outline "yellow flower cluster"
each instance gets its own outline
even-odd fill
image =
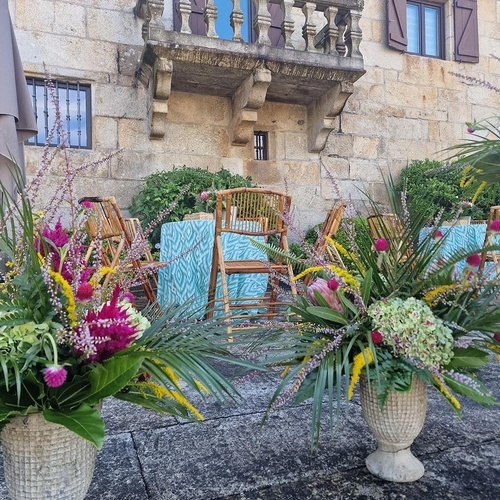
[[[325,239],[330,246],[336,249],[341,256],[347,258],[348,260],[357,264],[360,270],[364,270],[364,268],[356,257],[353,253],[348,251],[342,244],[335,240],[325,235]]]
[[[454,283],[456,284],[444,285],[440,286],[430,290],[424,295],[423,299],[428,305],[432,307],[437,305],[441,296],[445,295],[449,292],[460,288],[460,283]]]
[[[109,267],[104,266],[99,269],[99,270],[95,272],[91,279],[89,281],[92,287],[95,289],[98,285],[102,278],[108,275],[108,274],[112,274],[116,272],[116,269]]]
[[[343,279],[348,286],[354,289],[359,289],[359,285],[356,279],[346,270],[332,264],[328,265],[329,269]],[[315,266],[308,268],[297,275],[293,279],[294,281],[298,280],[311,273],[318,272],[324,270],[324,266]]]
[[[76,326],[78,321],[76,313],[76,306],[71,285],[67,281],[60,273],[53,271],[49,271],[50,275],[56,284],[60,286],[63,294],[67,300],[67,308],[66,306],[67,316],[71,326]]]
[[[354,393],[354,389],[359,380],[362,369],[368,364],[370,364],[374,359],[373,353],[369,347],[366,347],[365,350],[356,355],[353,360],[353,365],[352,370],[351,377],[348,389],[348,400],[352,399]]]
[[[449,401],[452,406],[458,410],[461,406],[459,402],[453,395],[449,389],[445,386],[439,378],[434,375],[433,374],[433,378],[436,383],[437,387],[443,396]]]

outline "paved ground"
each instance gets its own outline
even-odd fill
[[[418,499],[491,500],[500,498],[500,411],[498,407],[486,409],[468,402],[464,403],[464,418],[460,421],[437,393],[429,390],[429,408],[425,426],[412,448],[415,455],[425,464],[426,472],[422,479],[412,484],[389,483],[371,476],[364,464],[364,459],[376,446],[365,424],[357,401],[350,405],[349,419],[332,438],[325,428],[318,453],[310,453],[308,429],[310,407],[306,405],[276,412],[264,427],[260,427],[261,417],[277,381],[276,376],[267,374],[246,382],[239,387],[246,400],[239,407],[222,407],[210,401],[199,404],[206,419],[203,424],[181,422],[171,417],[163,417],[112,399],[105,401],[104,412],[107,428],[107,436],[104,448],[98,455],[94,479],[86,500],[204,500],[215,499],[238,500],[375,499]],[[500,365],[485,370],[484,378],[500,400]],[[0,481],[0,498],[6,498],[5,485]]]

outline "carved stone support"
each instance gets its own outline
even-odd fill
[[[255,31],[257,35],[256,43],[270,46],[271,42],[269,36],[269,30],[271,23],[271,16],[267,8],[267,0],[252,0],[256,14],[254,18],[253,25]]]
[[[155,27],[162,28],[164,27],[162,17],[164,9],[164,0],[148,0],[147,4],[148,4],[150,12],[150,25]]]
[[[244,17],[243,12],[240,6],[240,0],[232,0],[233,5],[233,9],[230,15],[230,24],[233,29],[233,40],[243,42],[243,38],[241,32],[242,26],[244,21]]]
[[[171,91],[171,85],[173,69],[173,61],[159,58],[155,62],[153,79],[150,81],[152,97],[151,99],[150,118],[151,127],[150,130],[150,139],[162,139],[165,135],[166,122],[168,110],[168,101]]]
[[[320,152],[324,147],[329,134],[333,129],[338,129],[338,116],[344,107],[347,100],[353,91],[353,84],[349,82],[336,82],[331,89],[320,97],[312,104],[307,108],[308,130],[308,148],[310,152]]]
[[[253,140],[254,127],[258,117],[258,112],[262,107],[265,101],[268,88],[272,79],[271,71],[263,67],[258,67],[254,71],[240,86],[236,91],[232,99],[232,118],[229,133],[231,143],[236,146],[244,146]]]
[[[217,8],[215,5],[214,0],[208,0],[206,5],[204,14],[204,18],[207,28],[207,36],[210,38],[218,38],[215,28],[215,24],[217,17]]]
[[[180,0],[179,2],[178,9],[180,17],[180,33],[192,34],[191,28],[189,26],[189,19],[191,12],[191,5],[190,0]]]
[[[334,55],[338,55],[336,47],[338,36],[338,29],[335,23],[335,19],[338,11],[338,7],[332,6],[325,9],[324,15],[327,20],[327,25],[328,27],[325,34],[325,44],[324,49],[325,53]]]
[[[282,5],[284,9],[284,19],[281,27],[283,36],[285,41],[285,48],[293,49],[294,47],[291,41],[292,35],[294,31],[295,25],[292,14],[292,10],[294,2],[294,0],[284,0]]]
[[[313,15],[317,4],[310,2],[306,2],[302,8],[305,17],[305,21],[304,25],[302,29],[302,34],[305,41],[306,46],[305,51],[314,51],[314,38],[316,34],[316,26],[313,22]]]
[[[346,40],[348,48],[347,57],[359,58],[363,57],[359,49],[360,44],[362,39],[362,31],[359,25],[359,21],[361,17],[361,11],[351,9],[350,16],[350,21],[346,35]]]

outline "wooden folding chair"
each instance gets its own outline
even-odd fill
[[[91,213],[86,222],[86,227],[92,242],[87,255],[87,260],[98,241],[102,249],[101,256],[103,265],[114,269],[124,257],[124,252],[128,253],[130,261],[127,265],[137,274],[148,301],[152,303],[156,301],[155,289],[157,288],[156,272],[160,263],[154,260],[150,252],[144,235],[135,221],[125,221],[114,197],[109,197],[85,197],[80,199],[79,203],[85,202],[91,204]]]
[[[494,233],[490,229],[491,223],[495,220],[500,219],[500,206],[491,206],[490,209],[489,215],[486,226],[486,230],[484,242],[484,247],[492,245],[496,243],[494,240]],[[483,271],[487,262],[492,262],[495,266],[497,275],[500,275],[500,252],[491,250],[490,251],[484,250],[481,254],[481,262],[479,268],[480,271]]]
[[[283,276],[291,288],[292,295],[296,297],[296,289],[292,279],[293,275],[291,264],[285,262],[275,256],[272,261],[251,259],[247,260],[227,260],[223,246],[223,236],[229,233],[271,241],[280,250],[288,252],[286,217],[290,214],[291,197],[283,193],[259,188],[236,188],[216,192],[215,237],[212,255],[212,264],[209,285],[207,317],[213,316],[216,299],[217,279],[220,275],[224,313],[228,316],[232,310],[258,309],[264,308],[268,311],[261,315],[269,317],[279,314],[279,307],[287,304],[283,302],[278,302],[278,283]],[[268,292],[262,297],[229,297],[227,277],[236,274],[267,274],[269,278]],[[240,313],[231,317],[242,317]],[[233,328],[229,325],[228,332]]]
[[[343,213],[347,205],[340,203],[338,203],[335,207],[328,211],[327,215],[323,224],[321,233],[318,236],[312,250],[313,256],[321,258],[326,257],[330,262],[344,269],[346,268],[341,257],[337,249],[328,244],[326,238],[334,239],[339,229]],[[304,277],[303,281],[306,286],[309,282],[313,277],[309,274]]]

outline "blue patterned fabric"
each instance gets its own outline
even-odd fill
[[[163,224],[161,232],[160,261],[170,263],[159,271],[158,300],[161,305],[172,304],[180,305],[189,301],[193,304],[189,307],[199,317],[203,316],[208,300],[208,290],[214,240],[215,220],[191,220]],[[242,274],[228,276],[228,291],[230,297],[254,297],[263,296],[267,287],[267,274]],[[243,259],[251,259],[266,260],[265,254],[253,245],[246,235],[223,234],[222,240],[225,258],[234,260]],[[222,297],[219,276],[217,286],[216,297]]]
[[[451,257],[453,253],[461,249],[469,250],[470,251],[477,250],[483,246],[486,232],[486,224],[472,224],[469,225],[443,226],[439,228],[446,240],[441,249],[441,254],[443,258],[447,259]],[[465,260],[460,262],[456,266],[456,272],[461,273],[466,265]],[[430,229],[424,229],[421,234],[426,235],[429,233]]]

